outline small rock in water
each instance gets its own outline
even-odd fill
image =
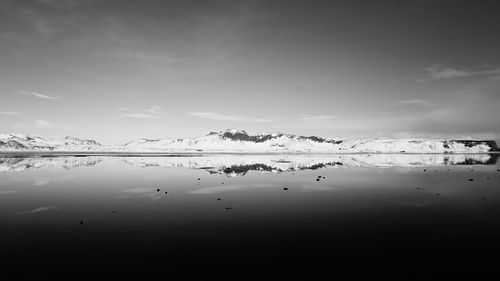
[[[199,178],[196,180],[201,180],[201,178]]]
[[[425,172],[426,170],[427,169],[422,170]]]
[[[85,222],[81,221],[80,220],[80,224],[83,224]]]
[[[441,195],[439,194],[441,193],[436,193],[437,196]]]
[[[285,187],[285,188],[282,189],[285,190],[285,191],[289,189]]]
[[[324,175],[322,178],[325,179]]]
[[[469,181],[473,181],[475,179],[471,178],[469,179],[467,180]]]
[[[220,201],[221,199],[222,198],[218,198],[217,201]]]
[[[165,195],[166,194],[169,192],[165,191]]]
[[[158,192],[160,192],[160,189],[155,190]]]
[[[232,207],[227,207],[224,209],[228,210],[232,210]]]
[[[316,181],[320,181],[319,177],[318,179],[317,177]]]

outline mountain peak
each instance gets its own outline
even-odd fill
[[[223,133],[228,134],[233,134],[231,135],[241,134],[248,135],[246,131],[242,130],[234,129],[228,129]]]

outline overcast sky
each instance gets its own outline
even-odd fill
[[[0,132],[37,134],[45,136],[64,135],[93,138],[105,143],[122,143],[136,138],[191,137],[229,128],[239,128],[251,133],[276,131],[330,137],[453,137],[498,138],[500,131],[500,5],[493,1],[397,1],[309,1],[208,1],[148,1],[66,0],[12,1],[0,0]]]

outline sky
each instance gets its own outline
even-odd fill
[[[273,1],[248,0],[204,1],[50,0],[27,1],[0,0],[0,132],[33,134],[45,136],[73,136],[95,139],[103,143],[122,143],[139,138],[170,138],[203,136],[210,132],[232,128],[243,129],[250,133],[279,132],[330,137],[380,138],[405,138],[414,137],[500,139],[500,5],[495,1],[425,0]]]

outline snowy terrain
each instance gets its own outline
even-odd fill
[[[73,137],[47,138],[36,136],[20,134],[0,134],[0,151],[73,151],[79,151],[100,150],[103,146],[99,143],[93,140],[80,139]]]
[[[120,152],[204,153],[333,153],[337,154],[354,153],[486,153],[499,151],[495,141],[469,140],[402,139],[334,139],[311,136],[302,136],[278,133],[250,135],[244,131],[231,129],[219,132],[213,132],[205,136],[196,138],[164,139],[140,139],[121,145],[102,145],[95,141],[70,137],[58,138],[46,138],[16,134],[0,134],[0,151],[48,151],[63,152],[67,151]]]

